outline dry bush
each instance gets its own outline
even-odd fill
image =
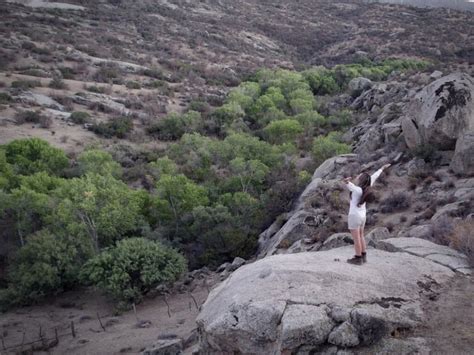
[[[381,202],[381,213],[389,213],[404,210],[410,206],[411,200],[410,196],[404,192],[397,192],[392,194]]]
[[[451,247],[461,252],[467,256],[470,265],[474,267],[474,235],[472,231],[474,230],[474,219],[469,218],[455,224],[451,232],[448,237],[450,247]]]

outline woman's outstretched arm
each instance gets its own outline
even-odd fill
[[[381,168],[371,175],[371,184],[369,185],[373,186],[373,185],[378,178],[385,169],[391,166],[391,164],[385,164],[385,165],[381,167]]]

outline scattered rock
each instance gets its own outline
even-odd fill
[[[349,233],[338,233],[331,235],[329,238],[324,241],[320,249],[321,251],[328,250],[351,244],[353,244],[353,240],[351,234]]]
[[[149,348],[148,348],[141,354],[146,355],[175,355],[182,354],[183,347],[183,343],[182,339],[163,339],[159,340]]]
[[[454,155],[452,162],[450,166],[455,173],[462,175],[474,175],[474,131],[464,133],[458,140],[457,139]],[[473,114],[474,116],[474,109]]]
[[[392,238],[388,229],[384,227],[376,227],[368,233],[365,237],[367,245],[375,247],[377,242],[382,240]]]
[[[351,347],[359,345],[360,341],[359,340],[358,332],[354,326],[349,322],[346,321],[330,333],[328,339],[328,343],[336,345],[342,347]]]
[[[285,350],[293,350],[303,345],[317,345],[325,343],[330,332],[334,326],[334,322],[328,315],[328,306],[317,306],[301,304],[290,305],[285,310],[282,319],[281,344],[281,348]]]
[[[246,260],[242,258],[238,257],[236,257],[231,264],[226,267],[226,270],[230,271],[234,271],[238,269],[240,267],[245,264]]]
[[[369,89],[373,87],[373,82],[369,79],[362,77],[356,77],[358,78],[353,78],[348,84],[348,88],[352,96],[355,97],[359,96],[364,91]]]
[[[405,116],[402,122],[402,127],[406,143],[409,148],[413,149],[421,145],[430,144],[441,150],[451,150],[455,147],[456,141],[459,137],[467,131],[474,129],[474,81],[472,77],[464,73],[454,73],[439,79],[428,85],[415,95],[405,110]]]

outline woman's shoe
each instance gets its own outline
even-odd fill
[[[363,263],[367,262],[367,254],[366,252],[362,252],[362,255],[361,253]]]
[[[347,259],[347,262],[351,264],[358,265],[362,265],[363,261],[363,260],[362,256],[357,256],[356,254],[353,258],[349,259]]]

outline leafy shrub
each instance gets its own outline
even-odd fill
[[[181,115],[173,113],[167,116],[148,128],[147,131],[150,134],[160,139],[165,140],[175,140],[180,138],[186,133],[190,133],[199,130],[201,123],[201,117],[200,112],[190,111],[186,113]]]
[[[295,140],[297,136],[303,132],[303,128],[300,123],[296,120],[292,119],[285,119],[283,120],[273,121],[266,126],[264,130],[267,140],[273,144],[284,143],[291,142]]]
[[[0,294],[0,305],[6,306],[21,305],[26,305],[37,301],[47,295],[56,294],[74,285],[77,281],[81,263],[82,255],[87,254],[87,250],[81,250],[76,246],[63,237],[56,236],[46,231],[31,236],[25,246],[20,249],[16,255],[8,275],[9,283],[9,287]]]
[[[413,155],[422,159],[426,162],[432,162],[435,158],[437,153],[436,149],[433,145],[429,144],[423,144],[418,146],[412,150]]]
[[[111,174],[112,176],[119,177],[121,174],[121,166],[117,162],[113,160],[112,156],[107,152],[100,150],[94,149],[84,151],[80,154],[77,160],[78,164],[78,168],[81,175],[84,175],[88,173],[95,173],[100,175],[104,175]]]
[[[22,112],[18,112],[15,116],[16,124],[31,123],[39,124],[41,128],[48,128],[52,125],[52,120],[49,116],[45,116],[40,113],[37,111],[20,111]]]
[[[312,153],[314,158],[319,165],[327,159],[337,155],[350,153],[352,148],[348,145],[339,141],[340,134],[337,132],[332,132],[325,136],[320,136],[315,138],[313,142]]]
[[[403,192],[396,192],[398,193],[393,193],[381,202],[381,213],[390,213],[404,210],[410,206],[411,200],[409,195]]]
[[[127,81],[126,86],[129,89],[141,89],[141,84],[139,82],[135,81]]]
[[[449,245],[455,249],[458,250],[466,255],[471,266],[474,266],[474,238],[472,232],[474,229],[474,221],[473,218],[460,221],[455,224],[450,234],[448,234]]]
[[[69,118],[73,123],[78,124],[82,124],[90,122],[90,117],[89,113],[80,111],[76,111],[72,112]]]
[[[94,93],[105,94],[109,93],[110,92],[110,88],[106,86],[100,86],[92,85],[90,86],[85,86],[85,88],[86,90]]]
[[[14,88],[23,89],[21,90],[26,90],[37,87],[41,87],[42,85],[40,81],[38,80],[17,80],[19,81],[14,81],[11,83],[11,87]]]
[[[0,93],[0,104],[7,104],[11,102],[12,101],[12,97],[7,93],[2,93],[4,92]]]
[[[135,303],[140,302],[143,296],[158,285],[163,283],[175,281],[186,269],[186,263],[185,258],[171,248],[166,247],[159,243],[141,238],[130,238],[118,242],[116,246],[102,252],[87,262],[81,273],[81,277],[85,282],[93,284],[110,294],[119,301],[126,303]]]
[[[60,67],[58,68],[61,73],[61,74],[64,79],[74,80],[76,75],[77,75],[77,71],[73,68],[69,67]]]
[[[94,75],[94,80],[98,81],[96,82],[111,83],[109,82],[120,84],[121,82],[120,78],[121,74],[120,68],[115,63],[111,62],[106,62],[108,63],[102,63],[101,65]]]
[[[53,147],[45,141],[38,138],[15,140],[4,146],[7,162],[12,165],[14,172],[21,175],[30,175],[37,172],[44,171],[56,175],[60,174],[68,165],[69,163],[64,151]]]
[[[99,123],[93,124],[90,130],[99,135],[103,136],[107,138],[111,138],[115,136],[119,138],[124,138],[133,128],[133,122],[131,118],[127,117],[117,117],[105,123]]]
[[[66,83],[60,77],[56,76],[49,82],[48,86],[51,88],[61,90],[67,89],[68,87]]]

